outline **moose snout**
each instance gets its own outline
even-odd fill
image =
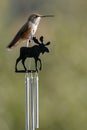
[[[42,52],[43,55],[45,52],[49,53],[49,49],[47,48],[45,48]]]
[[[46,52],[49,53],[49,49],[47,48]]]

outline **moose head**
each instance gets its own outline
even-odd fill
[[[43,42],[43,36],[41,36],[38,42],[38,38],[37,40],[36,37],[33,37],[33,41],[37,44],[39,45],[39,50],[40,50],[43,55],[44,53],[45,52],[49,52],[49,49],[45,46],[47,46],[51,43],[49,42],[48,41],[45,45]],[[40,42],[39,43],[39,41],[40,41]]]

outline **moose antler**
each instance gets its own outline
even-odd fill
[[[36,40],[36,37],[33,37],[33,41],[38,44],[40,44],[37,38]]]
[[[41,36],[40,39],[40,40],[43,45],[43,38],[45,37]]]
[[[45,44],[43,42],[44,37],[42,35],[39,39],[40,41],[40,43],[36,37],[33,37],[34,42],[38,44],[43,44],[46,46],[50,45],[50,42],[48,42]]]

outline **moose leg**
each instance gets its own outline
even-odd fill
[[[18,57],[16,61],[15,67],[15,71],[19,70],[17,68],[18,61],[19,62],[21,59],[21,57]]]
[[[40,69],[39,67],[40,71],[42,68],[42,64],[41,59],[38,58],[38,59],[40,63]]]
[[[22,59],[22,63],[25,70],[27,70],[26,66],[25,65],[25,59]]]
[[[38,71],[37,66],[37,59],[35,59],[35,65],[36,71]]]

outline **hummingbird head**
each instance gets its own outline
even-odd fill
[[[41,19],[41,18],[50,17],[55,17],[52,15],[42,15],[34,13],[33,15],[32,13],[28,19],[28,23],[30,21],[35,24],[38,25],[36,24],[40,24],[39,23]]]
[[[33,14],[29,16],[31,17],[28,18],[28,22],[30,22],[30,21],[35,24],[37,25],[37,23],[38,25],[41,19],[40,15],[38,14]]]

